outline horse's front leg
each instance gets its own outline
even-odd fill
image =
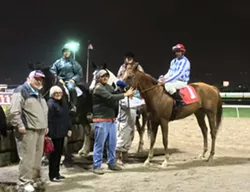
[[[167,167],[169,158],[168,147],[168,127],[169,121],[164,119],[161,120],[162,137],[165,153],[165,159],[163,163],[162,162],[162,167],[165,168]]]
[[[153,150],[156,139],[157,134],[158,130],[159,123],[157,123],[153,121],[152,122],[152,131],[150,133],[150,147],[148,155],[148,157],[144,163],[144,166],[148,166],[150,163],[153,157],[154,152]]]

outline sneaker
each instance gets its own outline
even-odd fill
[[[103,175],[104,173],[102,169],[100,168],[94,168],[93,171],[93,173],[100,175]]]
[[[34,192],[35,190],[35,188],[29,183],[25,185],[24,186],[24,191],[27,192]]]
[[[60,175],[56,178],[59,179],[65,179],[65,176]]]
[[[115,165],[108,165],[108,167],[110,170],[117,171],[121,171],[123,169],[119,166]]]
[[[61,180],[60,179],[55,177],[55,178],[49,180],[52,182],[61,182]]]

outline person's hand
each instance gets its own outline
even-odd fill
[[[167,79],[165,78],[161,78],[159,83],[160,85],[164,85],[165,84]]]
[[[49,129],[47,127],[45,130],[45,135],[47,135],[49,131]]]
[[[26,128],[24,127],[19,127],[18,130],[19,133],[24,134],[26,133]]]
[[[65,85],[65,82],[61,79],[58,81],[63,85]]]
[[[70,137],[72,136],[72,131],[70,129],[67,134],[69,138]]]
[[[73,79],[69,80],[69,82],[72,82],[70,83],[75,84],[75,82]]]
[[[124,96],[127,97],[132,97],[133,96],[135,92],[133,88],[130,88],[125,94],[124,92]]]

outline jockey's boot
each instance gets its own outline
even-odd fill
[[[185,104],[183,100],[178,91],[177,91],[171,96],[175,99],[176,103],[176,107],[181,107]]]

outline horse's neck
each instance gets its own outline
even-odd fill
[[[141,94],[144,98],[147,105],[147,106],[155,106],[155,102],[159,101],[157,100],[159,99],[156,99],[159,94],[162,93],[161,87],[155,87],[158,85],[156,85],[151,82],[147,80],[148,81],[143,80],[139,80],[139,88],[141,92]],[[149,107],[151,108],[153,107]]]

